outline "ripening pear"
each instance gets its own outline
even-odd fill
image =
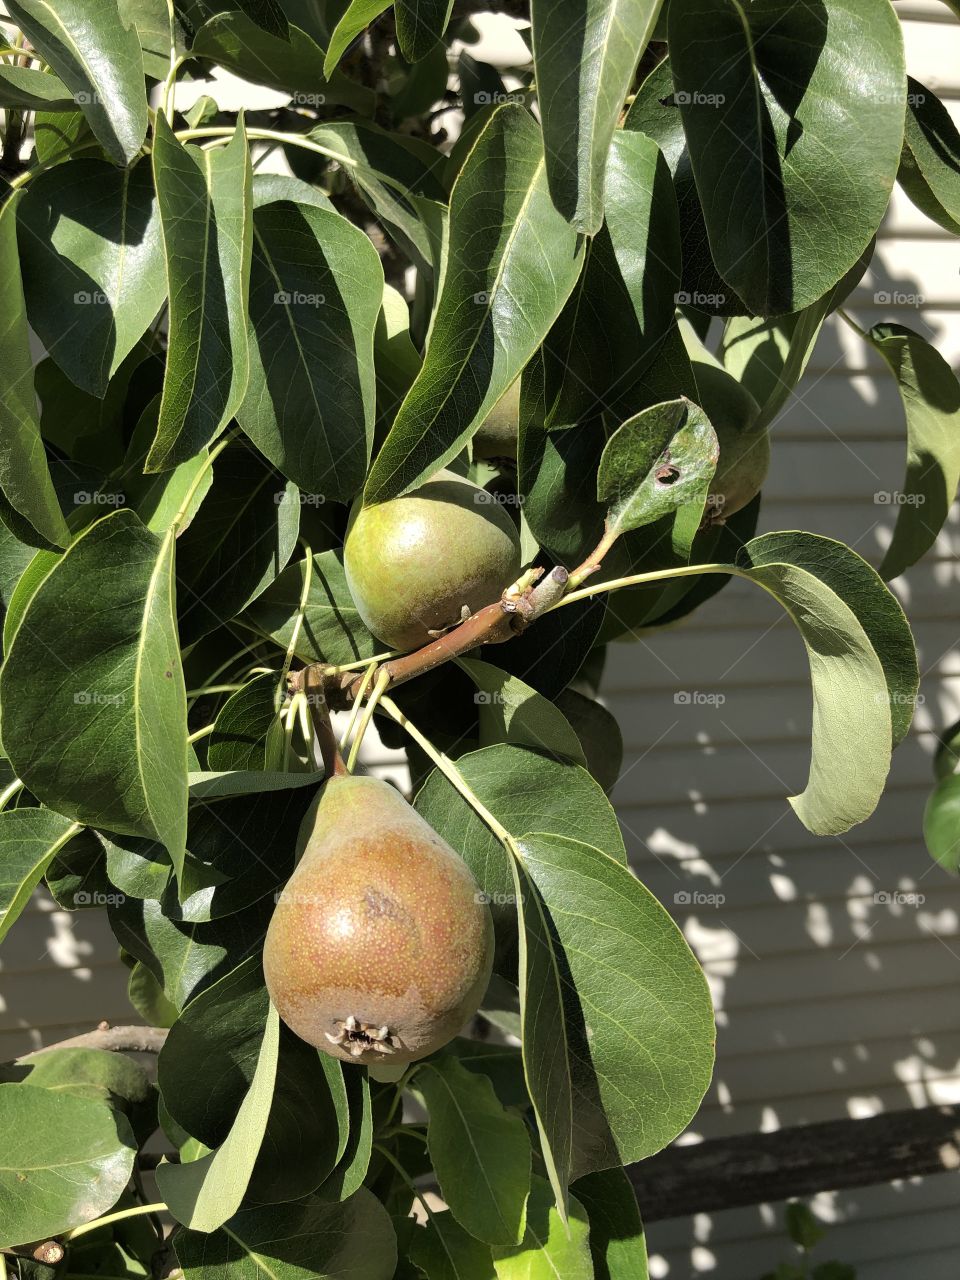
[[[494,405],[487,417],[475,432],[472,441],[472,452],[474,460],[497,461],[509,460],[515,462],[517,457],[520,401],[520,378],[514,382]]]
[[[263,960],[267,988],[282,1020],[302,1039],[340,1060],[364,1064],[399,1065],[424,1057],[446,1044],[476,1012],[489,982],[494,949],[491,913],[466,863],[389,784],[376,778],[334,774],[326,784],[317,805],[308,812],[301,838],[303,856],[279,899],[265,939]]]
[[[496,499],[467,479],[443,470],[409,494],[374,506],[353,507],[344,545],[344,565],[348,587],[361,618],[370,631],[394,649],[414,649],[429,642],[432,632],[439,632],[494,601],[518,577],[520,566],[519,534],[513,521]]]

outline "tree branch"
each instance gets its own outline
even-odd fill
[[[117,1052],[141,1052],[158,1054],[162,1048],[168,1035],[168,1029],[134,1025],[111,1027],[105,1021],[96,1029],[41,1048],[23,1056],[31,1056],[66,1048],[89,1048]]]

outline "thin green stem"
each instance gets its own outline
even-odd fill
[[[432,1220],[434,1216],[422,1192],[418,1190],[409,1174],[394,1156],[380,1143],[374,1143],[372,1148],[379,1152],[395,1169],[408,1189],[414,1197],[420,1201],[428,1217]]]
[[[571,592],[562,597],[549,612],[577,601],[603,593],[628,587],[647,584],[676,577],[695,576],[705,573],[737,573],[733,566],[713,563],[681,566],[676,568],[634,575],[617,579],[603,581]]]
[[[215,728],[215,724],[211,723],[189,735],[187,739],[188,743],[193,743],[211,734]]]
[[[854,331],[863,339],[869,341],[869,334],[842,308],[838,308],[836,314]]]
[[[365,705],[357,727],[346,764],[347,772],[352,773],[356,764],[363,739],[369,726],[376,708],[379,703],[384,692],[390,682],[390,675],[388,671],[382,669],[378,675],[374,686]]]
[[[376,661],[372,661],[367,668],[363,676],[355,698],[348,723],[340,739],[339,748],[342,753],[345,748],[350,736],[354,729],[359,715],[364,697],[378,665]]]
[[[224,683],[208,685],[187,692],[186,696],[188,700],[220,693],[228,693],[236,692],[246,687],[243,683]]]
[[[325,675],[332,676],[365,668],[370,664],[380,664],[402,654],[404,650],[392,650],[350,663],[326,667]]]
[[[87,1233],[94,1231],[118,1221],[137,1216],[167,1211],[167,1205],[163,1202],[156,1202],[146,1205],[140,1205],[106,1215],[98,1219],[74,1228],[62,1237],[67,1241],[72,1241]]]
[[[47,161],[42,162],[24,171],[11,180],[9,185],[13,190],[20,187],[37,175],[52,168],[84,151],[100,148],[100,144],[96,142],[85,142],[60,153],[55,157]]]
[[[183,500],[170,525],[170,530],[176,535],[180,530],[180,526],[186,518],[195,495],[207,473],[211,468],[214,461],[233,441],[234,436],[229,432],[209,452],[206,458],[194,477]]]
[[[409,720],[396,704],[389,697],[381,697],[380,706],[390,717],[406,731],[428,756],[470,806],[511,853],[519,857],[520,851],[515,839],[483,804],[475,794],[455,764],[443,753],[438,750]]]
[[[305,553],[305,562],[304,576],[297,614],[282,666],[279,683],[280,697],[286,686],[286,681],[290,670],[303,623],[306,608],[312,583],[313,565],[313,554],[310,546],[305,540],[299,539]]]
[[[335,160],[346,168],[363,168],[356,160],[342,152],[322,145],[302,135],[266,129],[251,128],[247,130],[247,139],[269,141],[287,145],[295,145]],[[181,142],[190,141],[201,138],[215,139],[225,144],[231,139],[235,131],[233,127],[204,126],[197,128],[179,131],[176,136]],[[400,182],[392,179],[385,175],[380,175],[383,181],[401,190],[406,190]]]
[[[24,788],[25,784],[17,777],[0,793],[0,811],[4,810],[11,799],[13,798]]]
[[[175,100],[176,76],[179,69],[188,59],[187,55],[177,56],[175,45],[171,45],[171,65],[164,83],[161,99],[161,110],[168,124],[172,127],[175,111]]]

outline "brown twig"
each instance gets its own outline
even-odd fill
[[[111,1027],[104,1021],[96,1029],[41,1048],[23,1056],[31,1056],[66,1048],[89,1048],[117,1052],[129,1052],[160,1053],[168,1034],[168,1029],[134,1025]]]
[[[294,675],[303,677],[299,687],[306,697],[317,738],[326,777],[343,776],[349,773],[340,752],[330,719],[330,710],[322,664],[313,664]],[[290,676],[290,687],[294,689],[294,676]]]

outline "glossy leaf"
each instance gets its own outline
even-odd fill
[[[929,218],[954,235],[960,234],[960,132],[945,106],[934,93],[918,81],[909,76],[904,146],[898,178],[903,189],[916,206]]]
[[[461,665],[476,683],[478,691],[475,700],[479,707],[480,735],[481,747],[503,742],[529,747],[582,765],[586,763],[580,741],[560,710],[556,706],[518,678],[510,676],[492,664],[476,659],[463,659]]]
[[[39,546],[66,546],[70,538],[52,483],[40,432],[23,289],[18,262],[16,225],[17,203],[23,197],[14,194],[0,209],[0,348],[0,361],[4,370],[4,391],[0,401],[0,515],[20,540]]]
[[[254,249],[250,289],[251,365],[247,394],[237,413],[241,427],[273,465],[308,494],[348,502],[363,484],[372,445],[375,408],[373,338],[384,287],[378,254],[365,234],[337,213],[285,202],[258,209],[254,217]]]
[[[136,30],[124,26],[115,0],[58,0],[55,5],[46,0],[10,0],[6,10],[70,91],[108,155],[117,165],[129,165],[143,144],[147,126],[147,106],[141,49]]]
[[[113,375],[155,318],[167,295],[159,220],[149,159],[142,159],[130,168],[120,170],[104,161],[80,158],[41,174],[28,185],[18,211],[24,286],[30,322],[49,353],[76,386],[101,399]]]
[[[343,1204],[314,1196],[291,1204],[245,1209],[210,1236],[180,1229],[172,1241],[187,1280],[246,1280],[265,1271],[275,1280],[298,1280],[308,1274],[323,1280],[356,1280],[358,1255],[363,1259],[363,1280],[392,1280],[397,1261],[396,1239],[388,1213],[369,1191],[362,1189]]]
[[[548,1182],[534,1177],[529,1201],[526,1233],[520,1245],[509,1248],[494,1247],[493,1253],[497,1280],[554,1280],[559,1276],[566,1280],[593,1280],[594,1275],[588,1241],[589,1226],[584,1208],[571,1198],[567,1218],[562,1218],[554,1203]]]
[[[519,1244],[525,1232],[526,1201],[530,1185],[531,1149],[525,1125],[519,1115],[507,1111],[498,1100],[488,1078],[470,1072],[448,1053],[430,1061],[416,1072],[415,1087],[425,1100],[429,1116],[427,1136],[428,1151],[440,1186],[441,1195],[456,1219],[474,1236],[490,1244]]]
[[[5,748],[26,784],[42,802],[79,821],[129,833],[153,836],[165,844],[176,867],[182,864],[186,830],[186,702],[174,615],[174,536],[159,537],[146,529],[132,512],[120,510],[90,526],[72,545],[38,588],[15,635],[0,678],[3,706],[2,735]]]
[[[416,62],[425,57],[443,37],[453,9],[453,0],[396,0],[395,7],[397,37],[401,53],[408,62]]]
[[[267,735],[277,719],[277,678],[271,674],[257,677],[241,689],[231,695],[217,714],[214,731],[208,740],[207,761],[211,771],[252,770],[263,769],[266,765]]]
[[[180,1165],[163,1164],[156,1171],[158,1189],[178,1222],[195,1230],[209,1232],[221,1227],[239,1208],[247,1189],[266,1128],[276,1078],[280,1025],[276,1010],[270,1006],[255,1073],[229,1133],[222,1146],[210,1154]]]
[[[0,69],[0,107],[47,111],[69,111],[75,107],[74,97],[63,82],[56,75],[27,67],[4,65]]]
[[[7,1248],[47,1239],[98,1217],[115,1205],[131,1175],[136,1148],[128,1120],[103,1102],[20,1083],[0,1084],[0,1125],[5,1136],[3,1154],[0,1158],[0,1247]]]
[[[379,646],[360,619],[347,587],[340,551],[327,551],[314,556],[310,588],[296,647],[296,655],[306,662],[322,660],[335,664],[371,657],[379,651]],[[244,619],[259,632],[270,637],[280,646],[286,647],[291,637],[303,591],[304,561],[299,561],[287,568],[245,613]]]
[[[897,519],[891,544],[886,550],[879,572],[887,580],[898,576],[930,550],[947,519],[960,479],[960,382],[946,360],[920,335],[902,325],[888,324],[874,326],[867,337],[894,375],[903,402],[907,427],[907,468],[900,493],[875,495],[874,500],[897,503]]]
[[[251,166],[242,122],[227,147],[205,150],[180,144],[159,112],[153,150],[153,168],[165,248],[171,342],[168,350],[157,436],[147,460],[146,471],[165,470],[193,456],[215,438],[238,409],[246,390],[249,368],[247,303],[252,244]]]
[[[522,869],[529,882],[522,888],[524,921],[533,920],[537,949],[530,952],[521,1001],[524,1012],[524,1051],[527,1076],[540,1127],[552,1151],[570,1149],[571,1176],[622,1165],[651,1155],[683,1131],[696,1111],[710,1080],[713,1064],[713,1012],[705,979],[682,934],[655,898],[624,867],[586,842],[532,833],[521,838]],[[538,1016],[541,985],[561,992],[563,1014],[560,1032],[566,1042],[572,1112],[551,1110],[563,1066],[548,1062],[555,1051],[556,1031],[551,1039],[549,1018]]]
[[[607,533],[618,534],[644,526],[684,506],[692,506],[698,524],[720,453],[715,431],[700,407],[682,398],[646,409],[620,426],[609,439],[601,457],[597,477],[598,498],[607,504]]]
[[[509,105],[499,109],[485,127],[457,179],[451,195],[448,258],[425,361],[372,468],[365,491],[365,502],[381,502],[410,490],[454,458],[545,337],[575,283],[582,262],[575,233],[553,207],[546,186],[541,138],[536,123],[522,107]]]
[[[325,77],[329,77],[351,45],[390,5],[390,0],[351,0],[338,20],[331,34],[324,60],[323,70]]]
[[[824,294],[853,265],[877,229],[885,211],[900,158],[906,91],[902,38],[897,18],[887,0],[805,0],[785,11],[778,0],[760,0],[744,10],[726,0],[678,0],[669,7],[668,35],[674,84],[713,257],[722,276],[755,313],[767,315],[799,311]]]
[[[0,812],[0,941],[4,938],[28,902],[33,891],[58,852],[75,832],[74,823],[49,809],[21,808]]]
[[[549,184],[554,203],[579,231],[593,235],[603,222],[603,186],[607,153],[642,51],[651,37],[661,0],[533,0],[531,7],[536,85],[542,120]]]

